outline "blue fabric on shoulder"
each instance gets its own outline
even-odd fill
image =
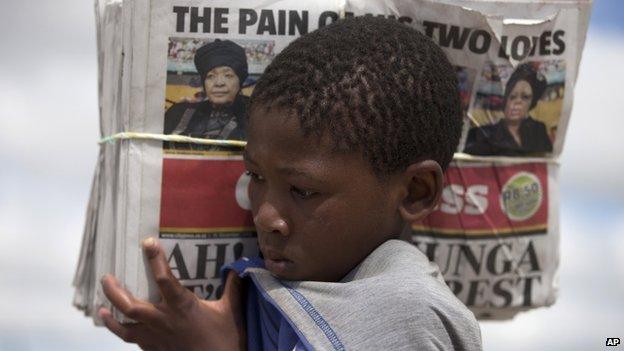
[[[229,271],[234,270],[245,282],[244,286],[247,287],[245,305],[247,329],[247,349],[251,351],[305,351],[307,350],[287,320],[275,306],[264,298],[249,275],[244,272],[247,268],[253,267],[264,268],[264,261],[259,257],[250,258],[244,257],[236,261],[221,268],[221,273],[222,283],[225,284],[225,280]]]

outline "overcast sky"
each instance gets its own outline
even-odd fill
[[[98,133],[96,63],[93,6],[90,0],[3,0],[0,15],[0,185],[0,350],[112,350],[135,349],[120,342],[100,328],[96,328],[69,304],[73,293],[70,284],[78,254],[89,187],[96,157]],[[609,335],[624,338],[624,258],[624,159],[622,155],[624,122],[622,83],[624,79],[624,1],[597,0],[577,83],[574,108],[565,143],[560,174],[561,188],[561,296],[555,307],[524,313],[511,322],[483,323],[483,339],[487,350],[565,349],[570,350],[600,349]]]

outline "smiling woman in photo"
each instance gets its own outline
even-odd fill
[[[201,78],[205,95],[205,100],[198,102],[181,102],[175,104],[166,111],[164,133],[182,135],[201,138],[245,140],[244,119],[248,98],[240,94],[241,88],[248,74],[247,60],[244,48],[231,41],[218,39],[199,48],[195,54],[194,60],[195,66]]]
[[[552,152],[552,144],[547,132],[545,124],[532,118],[529,113],[537,104],[546,89],[547,84],[545,78],[539,74],[535,70],[528,62],[517,67],[507,82],[505,89],[504,102],[504,117],[494,124],[475,127],[469,131],[464,152],[477,155],[495,155],[516,156]]]

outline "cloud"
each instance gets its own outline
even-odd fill
[[[619,32],[593,30],[588,38],[581,63],[579,76],[577,81],[573,109],[561,159],[562,164],[560,178],[565,191],[581,191],[599,193],[619,199],[624,199],[624,155],[621,151],[624,134],[624,118],[622,118],[622,108],[624,101],[624,94],[621,86],[624,81],[624,70],[621,65],[624,60],[624,43]]]
[[[0,74],[3,78],[0,83],[0,117],[3,126],[0,130],[0,160],[16,166],[8,172],[20,171],[50,175],[49,181],[76,176],[89,178],[97,155],[98,125],[97,85],[96,66],[94,62],[57,57],[49,57],[44,64],[31,71],[14,72],[14,67],[0,65]]]
[[[3,50],[3,54],[0,60],[24,67],[35,66],[44,63],[47,57],[58,55],[85,58],[95,54],[95,26],[93,1],[61,0],[50,1],[28,0],[12,1],[2,1],[2,10],[0,16],[0,43]]]

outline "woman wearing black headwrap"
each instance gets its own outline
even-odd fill
[[[245,140],[244,125],[248,98],[240,94],[241,87],[248,74],[247,61],[244,48],[228,40],[217,40],[207,44],[197,50],[194,59],[194,63],[202,81],[206,99],[200,102],[183,102],[175,104],[166,111],[164,133],[182,135],[201,138]]]
[[[528,112],[534,108],[546,89],[546,82],[543,76],[539,75],[530,64],[526,63],[517,67],[509,79],[506,85],[504,100],[504,117],[495,124],[471,128],[468,134],[464,152],[476,155],[491,155],[520,156],[529,154],[551,152],[552,145],[543,122],[534,120]]]

